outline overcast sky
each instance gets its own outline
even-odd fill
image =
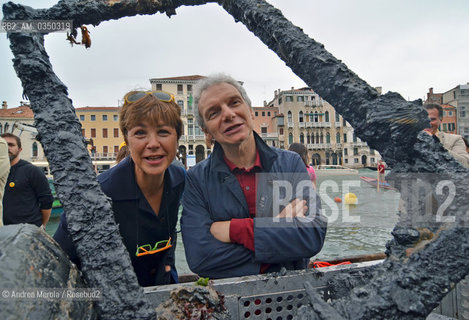
[[[45,39],[46,48],[57,75],[67,85],[74,107],[95,106],[115,106],[127,91],[137,88],[150,88],[149,78],[156,78],[225,72],[242,81],[255,106],[262,106],[264,100],[271,100],[275,89],[284,90],[306,86],[278,57],[240,23],[235,23],[234,19],[216,3],[200,6],[179,8],[176,15],[170,18],[163,14],[127,18],[102,23],[96,27],[90,26],[92,45],[90,49],[79,46],[70,47],[63,33],[49,34]],[[443,92],[469,81],[469,0],[268,0],[271,4],[280,9],[287,18],[302,29],[312,38],[324,44],[326,49],[372,86],[382,86],[384,91],[394,91],[411,100],[424,97],[431,86],[435,92]],[[17,106],[22,99],[22,88],[13,68],[9,43],[4,32],[0,37],[0,101],[7,101],[10,107]],[[58,2],[46,0],[23,0],[17,2],[37,8],[47,8]]]

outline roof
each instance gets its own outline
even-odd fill
[[[89,106],[85,107],[75,108],[76,111],[110,111],[108,112],[115,111],[120,111],[121,108],[119,107],[90,107]]]
[[[26,106],[19,106],[21,107],[2,109],[0,109],[0,118],[28,118],[33,119],[34,115],[30,107]]]
[[[153,78],[150,80],[184,80],[188,81],[199,80],[205,78],[205,76],[197,75],[191,75],[189,76],[169,77],[163,78]]]

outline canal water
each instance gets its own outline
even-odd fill
[[[376,178],[376,172],[368,169],[360,169],[358,175],[344,176],[318,176],[317,189],[321,197],[322,207],[329,220],[326,238],[323,249],[314,259],[325,260],[356,255],[384,252],[386,242],[391,239],[391,232],[398,219],[397,210],[400,195],[397,191],[380,189],[379,193],[376,188],[360,180],[360,176]],[[176,248],[176,266],[180,274],[190,273],[185,258],[184,249],[181,237],[179,233]],[[357,201],[355,205],[348,205],[344,203],[344,197],[347,192],[356,194]],[[58,225],[59,219],[53,219],[47,224],[46,231],[52,236]],[[343,202],[339,204],[333,200],[338,196]]]

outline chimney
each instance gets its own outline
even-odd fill
[[[380,86],[376,87],[375,88],[379,95],[383,94],[382,93],[382,87]]]
[[[291,87],[292,92],[294,89],[294,87]]]
[[[263,103],[264,107],[268,106],[267,105],[267,101],[265,99]]]
[[[3,101],[2,104],[2,109],[7,109],[8,105],[7,106],[7,101]]]
[[[433,95],[433,88],[429,88],[429,94],[432,95]]]

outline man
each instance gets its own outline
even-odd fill
[[[437,137],[442,144],[448,151],[460,164],[466,168],[469,168],[469,155],[466,149],[464,141],[460,135],[451,134],[439,131],[439,127],[441,123],[443,116],[443,109],[440,105],[436,104],[427,104],[424,106],[427,111],[430,121],[430,128],[426,128],[425,132],[433,136]]]
[[[192,271],[202,276],[213,278],[232,277],[278,271],[283,267],[290,269],[306,268],[309,258],[317,254],[323,246],[326,230],[326,219],[320,215],[320,200],[314,191],[305,167],[299,156],[295,153],[269,147],[253,130],[253,113],[250,100],[241,85],[231,77],[224,75],[215,75],[201,80],[195,87],[194,100],[198,111],[196,115],[198,123],[209,139],[216,141],[211,156],[189,170],[182,202],[183,206],[181,224],[187,262]],[[303,185],[299,192],[287,196],[276,187],[280,182],[287,190],[290,184],[295,192],[297,185]],[[287,200],[279,206],[279,197]],[[291,181],[284,183],[287,176]]]
[[[20,160],[20,154],[22,150],[20,138],[10,133],[6,133],[1,135],[7,142],[10,162],[10,171],[5,188],[5,193],[3,199],[3,204],[4,212],[3,221],[5,225],[11,224],[28,223],[40,226],[44,229],[50,217],[53,199],[47,179],[41,169],[24,160]]]
[[[9,172],[10,168],[10,165],[8,153],[8,147],[7,143],[4,139],[0,137],[0,227],[3,226],[3,211],[2,202],[5,186]]]

